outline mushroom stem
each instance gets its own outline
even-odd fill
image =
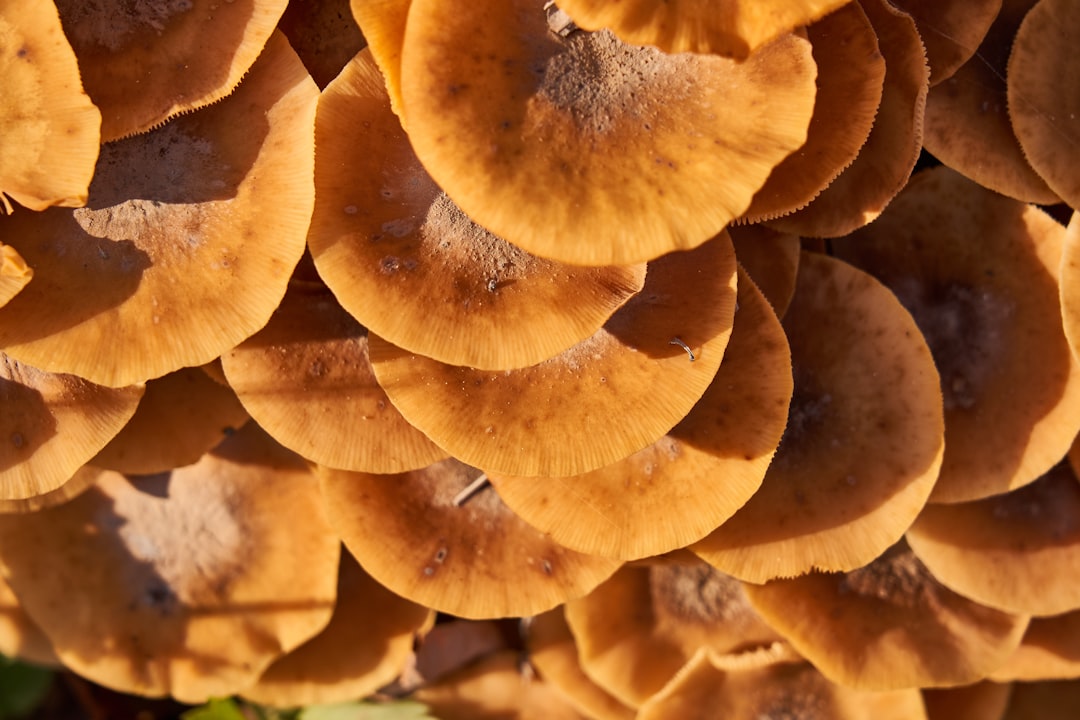
[[[481,474],[473,481],[456,495],[452,499],[451,504],[455,507],[460,507],[473,496],[490,485],[490,483],[486,474]]]

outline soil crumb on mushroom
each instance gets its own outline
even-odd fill
[[[730,623],[753,614],[738,580],[706,565],[658,565],[650,568],[650,590],[653,605],[663,611],[688,622],[704,624],[719,623]]]
[[[864,567],[845,574],[839,585],[839,593],[853,593],[863,597],[872,597],[901,607],[913,609],[925,604],[933,604],[934,589],[937,585],[927,569],[904,542],[892,547],[876,560]]]
[[[73,34],[80,44],[95,44],[115,51],[125,46],[135,34],[149,30],[161,35],[172,17],[193,10],[194,0],[98,0],[92,3],[81,0],[57,0],[57,5],[65,22],[65,31]]]

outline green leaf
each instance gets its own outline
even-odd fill
[[[9,660],[0,657],[0,719],[17,718],[30,713],[41,703],[49,690],[53,681],[54,673],[50,670]]]
[[[185,712],[181,716],[181,720],[248,720],[236,702],[230,699],[215,699],[204,705]]]
[[[423,704],[411,701],[396,701],[387,703],[361,702],[310,706],[301,712],[296,720],[438,720],[428,713],[428,708]]]

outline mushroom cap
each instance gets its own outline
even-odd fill
[[[176,119],[152,133],[103,146],[87,208],[0,217],[0,227],[35,270],[35,280],[0,310],[0,344],[11,357],[52,372],[68,372],[108,386],[123,386],[214,359],[264,325],[283,296],[290,272],[302,254],[313,201],[313,131],[317,89],[282,35],[276,35],[237,91],[217,104]]]
[[[5,579],[0,574],[0,654],[7,658],[49,667],[59,667],[60,663],[48,639],[22,609],[18,599]]]
[[[1062,78],[1074,78],[1080,70],[1080,61],[1075,53],[1076,40],[1080,35],[1080,16],[1071,0],[1039,0],[1025,16],[1015,36],[1007,68],[1008,114],[1026,159],[1056,194],[1074,208],[1080,208],[1080,173],[1075,169],[1080,158],[1080,83],[1062,82]]]
[[[819,254],[803,252],[795,295],[783,322],[791,348],[795,387],[787,429],[760,489],[734,516],[690,549],[718,568],[751,583],[801,574],[811,569],[850,570],[868,563],[901,537],[926,503],[941,466],[944,430],[940,384],[929,350],[912,319],[889,290],[871,276],[839,260]]]
[[[617,560],[589,556],[563,548],[513,514],[491,490],[482,491],[458,506],[453,497],[481,473],[451,458],[421,470],[393,475],[376,475],[319,468],[322,490],[330,520],[349,550],[369,574],[392,591],[412,601],[437,610],[467,618],[513,617],[539,613],[587,592],[611,575],[620,564]]]
[[[1059,297],[1064,331],[1075,358],[1080,358],[1080,212],[1074,211],[1068,224],[1064,235],[1059,284]]]
[[[448,455],[402,417],[377,383],[369,361],[367,331],[339,306],[330,291],[320,284],[293,281],[267,326],[222,357],[224,372],[247,411],[279,442],[313,462],[335,468],[376,473],[393,473],[424,468]]]
[[[876,276],[893,291],[913,316],[930,347],[941,376],[946,422],[945,459],[931,502],[964,502],[1011,490],[1039,478],[1064,456],[1080,428],[1080,374],[1062,329],[1059,281],[1065,230],[1046,213],[978,186],[944,166],[920,172],[880,219],[851,236],[833,241],[834,253]],[[1033,372],[1032,358],[1038,358],[1038,372]]]
[[[211,104],[232,92],[259,56],[286,6],[288,0],[174,0],[150,3],[107,0],[89,3],[78,0],[57,0],[64,30],[75,50],[86,91],[101,110],[101,138],[106,142],[146,131],[175,116]]]
[[[1032,618],[1020,645],[1004,664],[993,671],[989,677],[997,682],[1071,679],[1080,676],[1080,611],[1074,611],[1051,617]]]
[[[359,26],[368,45],[371,54],[383,77],[393,112],[401,118],[404,125],[401,91],[401,54],[405,39],[405,31],[408,13],[413,0],[350,0],[352,15]]]
[[[929,84],[929,73],[924,49],[915,23],[910,16],[894,7],[886,0],[862,0],[861,5],[873,26],[886,67],[881,99],[872,129],[854,161],[805,207],[793,213],[769,222],[770,226],[782,231],[810,237],[839,237],[869,223],[879,215],[905,185],[919,157],[923,140],[923,116]]]
[[[409,136],[417,155],[438,184],[474,221],[532,254],[581,265],[629,264],[702,244],[743,212],[774,166],[804,143],[813,107],[815,69],[808,42],[793,35],[783,36],[741,63],[713,55],[666,55],[653,48],[626,45],[608,31],[559,37],[550,32],[539,0],[473,2],[461,7],[436,0],[415,0],[410,9],[402,58],[402,89]]]
[[[1028,616],[1000,612],[961,597],[938,583],[908,547],[901,542],[865,567],[848,573],[812,573],[798,578],[775,580],[761,586],[747,585],[744,589],[753,608],[803,656],[834,682],[857,689],[880,690],[958,685],[976,682],[1001,665],[1018,646],[1028,623]]]
[[[187,702],[204,702],[208,697],[232,694],[255,682],[267,664],[320,631],[329,620],[334,602],[340,542],[326,524],[316,480],[297,457],[281,449],[251,423],[194,465],[165,474],[134,479],[105,472],[95,486],[70,502],[32,514],[0,517],[0,567],[29,615],[46,634],[64,665],[90,680],[124,692],[153,696],[170,695]]]
[[[912,16],[917,26],[926,51],[931,73],[930,84],[936,85],[951,76],[974,55],[1001,10],[1003,0],[890,0],[897,7]]]
[[[779,232],[760,224],[749,225],[735,225],[728,228],[735,250],[737,260],[771,305],[776,316],[782,318],[786,312],[795,290],[800,250],[800,237]]]
[[[77,207],[85,203],[99,148],[101,115],[83,89],[75,56],[64,34],[56,8],[49,0],[1,0],[0,8],[0,76],[4,77],[0,91],[0,191],[0,208],[12,211],[6,195],[33,211],[55,205]]]
[[[688,413],[715,377],[730,335],[734,313],[736,270],[731,241],[725,233],[693,251],[670,254],[650,263],[644,289],[615,313],[598,333],[549,360],[527,368],[498,372],[451,366],[400,349],[371,334],[370,356],[378,381],[405,418],[457,458],[495,473],[525,476],[571,476],[611,464],[655,442]]]
[[[923,690],[923,698],[929,720],[1001,720],[1006,708],[1011,690],[1011,684],[1002,684],[986,681],[982,681],[970,685],[947,688],[928,688]]]
[[[490,472],[491,481],[502,499],[516,514],[563,545],[581,552],[632,560],[681,548],[705,536],[728,518],[759,488],[785,427],[792,390],[791,358],[784,332],[763,295],[744,272],[739,271],[738,304],[731,339],[716,377],[689,414],[657,442],[611,465],[578,476],[557,478],[509,477]]]
[[[579,27],[588,30],[610,29],[626,42],[639,45],[653,45],[668,53],[712,53],[743,60],[773,39],[800,26],[807,25],[844,5],[849,0],[682,0],[678,2],[651,0],[632,0],[612,3],[601,0],[560,0],[558,6],[570,16]]]
[[[426,173],[388,102],[385,88],[369,51],[358,55],[320,97],[316,131],[316,203],[308,243],[320,274],[344,306],[360,323],[395,345],[449,364],[500,370],[534,365],[589,337],[644,284],[645,264],[586,269],[535,257],[482,228],[466,216]]]
[[[0,243],[0,308],[20,292],[32,278],[33,270],[27,265],[25,261],[13,247]]]

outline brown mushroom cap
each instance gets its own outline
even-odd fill
[[[352,57],[365,46],[365,38],[351,12],[349,0],[323,0],[319,2],[289,2],[277,25],[285,35],[320,89],[325,88],[339,73]]]
[[[1059,295],[1064,332],[1075,357],[1080,358],[1080,212],[1074,211],[1067,226],[1063,241],[1063,246],[1060,270]]]
[[[404,42],[407,17],[412,0],[349,0],[352,14],[362,32],[372,56],[383,76],[393,112],[401,118],[404,125],[401,92],[401,53]]]
[[[601,0],[560,0],[558,6],[574,19],[576,24],[586,30],[610,29],[626,42],[641,45],[654,45],[667,53],[713,53],[743,60],[771,40],[800,26],[809,24],[845,4],[846,0],[692,0],[677,3],[653,0],[632,0],[614,3]]]
[[[0,4],[0,75],[4,79],[0,92],[0,208],[12,212],[8,196],[28,209],[41,210],[54,205],[76,207],[84,204],[98,154],[101,114],[83,90],[74,54],[64,34],[56,8],[49,0],[3,0]]]
[[[1043,211],[981,188],[948,168],[938,166],[917,175],[884,215],[868,227],[832,243],[836,254],[871,273],[892,289],[912,315],[933,351],[945,399],[946,435],[944,464],[931,500],[935,502],[965,502],[1014,489],[1043,475],[1065,455],[1080,426],[1080,366],[1072,355],[1062,329],[1058,279],[1065,230]],[[1032,358],[1038,358],[1038,372],[1033,372]]]
[[[926,47],[927,57],[931,70],[930,85],[936,85],[951,76],[974,55],[1002,7],[1002,0],[891,0],[897,7],[911,15],[916,23],[923,43]]]
[[[68,668],[93,681],[124,692],[158,696],[168,694],[187,702],[204,702],[208,697],[232,694],[253,683],[271,661],[310,638],[329,622],[334,601],[340,542],[326,526],[316,480],[298,458],[279,447],[251,423],[197,463],[171,473],[134,480],[109,472],[91,489],[66,504],[31,514],[0,517],[0,566],[26,611],[51,641],[58,657]]]
[[[343,469],[376,473],[392,473],[423,468],[448,456],[400,415],[376,381],[368,357],[368,331],[340,307],[329,290],[320,284],[293,281],[269,323],[260,331],[221,358],[230,385],[255,420],[282,444],[317,464]]]
[[[771,305],[776,316],[782,318],[794,294],[800,253],[800,238],[794,235],[779,232],[760,224],[748,225],[736,225],[728,228],[735,250],[737,260]]]
[[[535,255],[583,265],[624,264],[648,260],[673,250],[697,247],[742,213],[775,165],[804,142],[813,107],[815,70],[808,42],[793,35],[780,38],[741,63],[714,56],[689,54],[665,55],[656,49],[623,44],[607,31],[559,36],[549,31],[540,0],[492,0],[459,6],[435,0],[415,0],[410,8],[402,59],[402,91],[409,135],[417,155],[442,189],[476,222]]]
[[[1080,34],[1080,14],[1071,0],[1040,0],[1025,16],[1016,33],[1008,63],[1007,76],[1008,111],[1014,130],[1028,161],[1055,193],[1074,208],[1080,208],[1080,174],[1076,171],[1080,156],[1080,84],[1062,79],[1075,77],[1080,69],[1075,43]]]
[[[101,135],[104,142],[145,131],[177,115],[213,103],[232,92],[264,48],[288,0],[172,0],[152,2],[57,0],[64,29],[74,48],[84,84],[95,104],[102,109]]]
[[[928,688],[923,690],[923,698],[929,720],[1001,720],[1006,708],[1011,690],[1011,685],[984,681],[970,685],[947,688]]]
[[[516,516],[488,489],[455,506],[454,497],[481,473],[451,458],[418,471],[393,475],[377,475],[320,468],[322,490],[329,517],[347,547],[369,574],[390,590],[421,605],[466,618],[521,616],[542,612],[591,590],[615,571],[619,561],[580,554],[560,546]]]
[[[1073,611],[1052,617],[1032,618],[1020,645],[1007,661],[990,674],[990,678],[998,682],[1051,680],[1075,678],[1080,676],[1080,611]]]
[[[313,201],[313,128],[317,89],[282,35],[275,35],[241,87],[226,100],[176,119],[152,133],[104,146],[86,208],[73,211],[54,209],[39,214],[21,213],[0,219],[0,228],[35,270],[35,280],[0,310],[0,344],[11,357],[52,372],[68,372],[111,387],[141,382],[182,367],[207,363],[263,326],[283,296],[290,272],[302,253]]]
[[[784,332],[765,299],[745,273],[740,271],[738,286],[738,306],[732,336],[719,371],[703,396],[684,419],[657,442],[612,465],[576,477],[550,478],[509,477],[490,472],[491,480],[503,501],[526,522],[551,535],[554,540],[577,551],[629,560],[658,554],[686,546],[708,534],[741,507],[759,487],[783,432],[792,391],[791,358]]]
[[[671,254],[650,263],[644,289],[611,317],[600,332],[551,359],[524,369],[496,372],[452,366],[412,354],[370,335],[370,354],[377,379],[404,417],[457,458],[496,473],[525,476],[571,476],[611,464],[653,443],[687,414],[715,377],[729,339],[735,303],[735,262],[730,240],[725,233],[693,251]]]
[[[320,274],[344,306],[364,326],[395,345],[449,364],[496,370],[523,367],[543,361],[592,335],[644,283],[645,265],[597,268],[574,267],[532,256],[482,228],[467,217],[425,172],[391,108],[370,52],[359,54],[320,97],[316,131],[316,181],[318,192],[308,243]]]
[[[787,430],[760,489],[734,516],[690,549],[721,570],[753,583],[801,574],[811,569],[850,570],[868,563],[902,536],[924,505],[934,485],[942,460],[944,431],[940,385],[930,352],[912,319],[889,290],[871,276],[839,260],[805,251],[801,258],[795,295],[783,322],[790,343],[794,373],[794,390]]]

